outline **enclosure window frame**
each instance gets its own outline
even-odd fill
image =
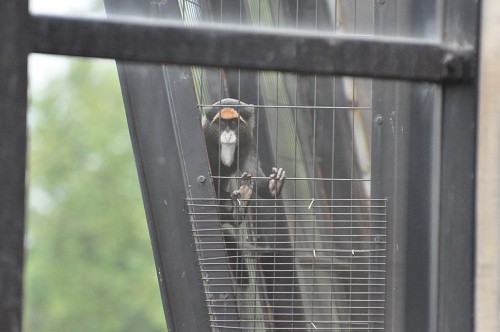
[[[345,75],[439,83],[442,88],[442,121],[439,169],[434,174],[439,186],[435,199],[439,201],[439,255],[436,262],[431,263],[428,277],[435,285],[426,291],[429,301],[435,301],[435,312],[425,311],[418,299],[407,304],[426,320],[431,330],[448,331],[472,330],[473,324],[475,185],[476,122],[478,85],[477,80],[480,1],[445,0],[443,6],[443,33],[441,42],[425,42],[416,39],[343,37],[293,32],[256,30],[239,27],[229,30],[219,26],[196,28],[169,22],[155,23],[67,18],[31,15],[28,9],[28,0],[3,0],[0,6],[0,67],[2,74],[0,80],[0,251],[0,274],[4,290],[0,297],[0,330],[21,329],[24,250],[26,145],[27,137],[26,117],[27,107],[27,58],[30,53],[36,53],[109,58],[126,61],[224,67],[263,70],[279,70],[315,74]],[[227,44],[245,40],[255,52],[251,55],[271,61],[255,61],[242,56],[241,52],[228,52]],[[215,52],[209,57],[200,56],[198,52],[186,52],[201,46],[214,48]],[[165,306],[166,315],[171,318],[190,308]],[[402,326],[411,328],[411,317],[400,317]],[[265,50],[254,47],[263,41],[270,45]],[[198,295],[196,307],[201,307],[205,300]],[[206,319],[206,312],[200,312],[200,320]],[[120,1],[110,0],[108,5],[117,5]],[[371,54],[370,61],[362,61],[367,54]],[[152,209],[147,218],[156,218]],[[172,43],[181,46],[171,48]],[[182,293],[173,296],[181,297]]]

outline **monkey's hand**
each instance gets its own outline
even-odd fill
[[[270,175],[269,186],[269,190],[272,198],[277,198],[281,193],[285,180],[285,171],[281,168],[272,167],[272,172]]]
[[[244,207],[249,204],[249,200],[253,194],[253,190],[254,182],[250,173],[244,172],[241,177],[241,185],[239,189],[235,190],[231,193],[231,199],[237,203],[236,205]]]
[[[250,201],[249,201],[253,193],[254,182],[250,173],[244,172],[241,177],[241,185],[239,189],[234,190],[231,194],[231,198],[233,202],[233,212],[235,220],[241,220],[244,218],[246,209],[249,205]]]

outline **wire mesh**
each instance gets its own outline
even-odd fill
[[[191,71],[200,113],[203,117],[217,102],[229,97],[234,102],[224,105],[237,111],[235,132],[240,132],[249,120],[242,117],[244,106],[249,103],[253,109],[252,128],[254,156],[258,161],[249,169],[240,145],[235,148],[234,171],[226,175],[221,157],[222,143],[217,143],[217,161],[210,160],[212,177],[216,193],[214,199],[187,198],[186,202],[190,216],[213,331],[235,329],[235,320],[241,330],[382,330],[385,325],[386,236],[386,199],[371,197],[372,79],[312,76],[278,72],[254,72],[242,70],[192,67]],[[178,0],[182,18],[187,24],[212,23],[253,26],[261,28],[329,31],[333,34],[373,35],[374,7],[372,0],[231,0]],[[273,167],[283,168],[287,175],[279,196],[264,198]],[[222,317],[213,313],[226,306],[228,298],[234,299],[237,310]],[[231,192],[253,185],[249,198],[231,198]],[[230,127],[229,120],[219,117],[203,124]],[[228,267],[232,278],[209,277],[208,272],[227,271]],[[251,181],[242,177],[243,172],[252,173]]]
[[[208,280],[202,277],[204,283],[213,286],[232,286],[233,293],[207,291],[207,305],[209,310],[220,305],[230,296],[237,299],[238,313],[229,318],[239,321],[241,330],[374,330],[384,329],[385,257],[386,201],[382,199],[277,199],[276,206],[270,206],[269,200],[251,199],[250,209],[227,212],[229,218],[220,223],[220,227],[209,229],[203,227],[202,223],[226,218],[218,213],[207,219],[203,208],[216,206],[223,210],[232,200],[205,200],[193,198],[187,201],[191,217],[193,234],[197,243],[203,242],[204,248],[198,248],[200,270],[205,277],[205,271],[221,269],[221,264],[229,264],[232,279]],[[221,232],[224,236],[226,250],[219,250],[215,256],[210,244],[217,244],[214,239],[220,239]],[[211,324],[215,329],[230,329],[223,321],[212,315]],[[208,252],[211,258],[204,258]],[[280,212],[283,217],[280,223]]]

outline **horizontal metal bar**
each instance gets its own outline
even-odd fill
[[[267,108],[270,109],[281,110],[286,109],[284,110],[291,109],[303,109],[308,111],[312,109],[315,110],[345,110],[349,111],[356,110],[361,110],[372,111],[373,109],[372,107],[358,106],[325,106],[303,105],[295,105],[292,104],[288,105],[251,105],[257,112]],[[198,104],[198,107],[203,108],[210,108],[214,106],[211,104]],[[237,107],[242,105],[238,104],[231,105],[225,104],[225,106],[230,106]]]
[[[339,321],[333,320],[319,320],[315,323],[320,324],[356,324],[356,325],[372,323],[378,323],[382,325],[383,321],[344,321],[337,320]],[[242,318],[238,319],[240,322],[254,323],[259,322],[289,322],[293,323],[294,321],[286,319],[256,319],[258,318],[252,319],[240,319]],[[215,321],[220,322],[224,322],[233,321],[231,320],[226,320],[218,319]],[[316,316],[316,312],[312,314]]]
[[[360,226],[318,226],[315,225],[311,226],[305,226],[283,227],[262,227],[260,226],[256,228],[259,230],[287,230],[291,229],[296,230],[342,230],[340,229],[346,230],[357,229],[368,230],[379,229],[384,230],[387,228],[384,226],[376,227],[372,226],[368,227]],[[219,232],[222,228],[216,228],[212,229],[206,229],[202,231],[204,232]],[[235,226],[231,227],[224,227],[224,229],[229,230],[238,230],[240,227]],[[206,233],[197,230],[192,231],[195,235],[202,234],[204,237]],[[300,221],[298,220],[291,220],[294,221]],[[304,235],[301,232],[300,235]],[[378,233],[377,236],[381,236]]]
[[[326,311],[323,309],[330,309],[329,312],[315,312],[314,315],[316,317],[323,317],[323,319],[327,317],[332,316],[331,309],[333,308],[337,308],[339,307],[331,306],[325,306],[319,307],[315,306],[311,307],[301,306],[305,308],[312,310],[317,310]],[[246,308],[258,308],[262,306],[260,306],[243,306]],[[349,309],[362,309],[362,307],[361,307],[355,306],[357,307],[346,307]],[[270,319],[266,321],[282,321],[284,320],[278,319]],[[369,314],[365,313],[367,314],[359,314],[359,316],[368,316]],[[375,316],[383,316],[383,313],[378,313],[380,314],[375,314]],[[301,314],[299,313],[291,313],[292,316]],[[238,313],[233,313],[229,315],[241,315]],[[360,323],[360,321],[352,321],[352,323]],[[276,308],[277,306],[272,305],[274,306],[270,306],[268,307]],[[323,300],[326,302],[332,300]],[[285,306],[280,306],[278,307],[282,308]],[[327,321],[322,321],[320,322],[324,323]],[[213,307],[217,307],[215,306],[210,306]],[[335,302],[335,300],[332,301]]]
[[[236,328],[229,326],[223,325],[216,323],[218,324],[212,324],[211,327],[215,329],[221,329],[245,331],[251,331],[255,330],[255,327],[249,326],[251,327],[244,327]],[[273,327],[273,330],[280,331],[287,331],[304,330],[303,328],[295,327]],[[368,329],[364,326],[360,327],[351,327],[350,325],[349,330],[364,330]],[[330,330],[331,332],[331,327],[329,326],[327,327],[315,327],[314,330]],[[386,328],[384,327],[370,327],[370,330],[383,330]]]
[[[384,292],[358,292],[350,291],[352,292],[345,291],[341,291],[335,292],[337,291],[326,292],[322,290],[310,290],[306,292],[309,294],[325,294],[323,293],[332,294],[347,294],[356,295],[379,294],[384,294]],[[264,290],[259,292],[259,294],[288,294],[291,292],[287,291],[280,291],[270,290],[268,291]],[[239,291],[240,290],[232,292],[233,293],[248,294],[255,294],[255,291],[251,290],[243,290]],[[210,292],[210,294],[224,294],[227,292]],[[321,299],[318,300],[326,301],[327,300]],[[314,286],[314,284],[313,284],[309,286]]]
[[[385,309],[385,306],[376,307],[370,306],[371,307],[363,306],[329,306],[331,305],[325,306],[312,306],[304,305],[301,307],[309,309],[330,309],[334,308],[339,309],[366,309],[370,308],[377,309],[381,309],[381,310]],[[253,305],[249,304],[251,305],[241,305],[240,308],[259,308],[262,306],[260,305]],[[273,305],[273,308],[293,308],[292,306],[280,305]],[[216,304],[209,304],[210,307],[220,307],[224,305]],[[315,313],[315,315],[323,315],[325,314]],[[345,300],[338,300],[339,302]],[[307,285],[305,286],[311,286],[309,285],[311,284]],[[377,314],[375,315],[379,315],[381,314]],[[365,315],[367,314],[362,314]]]
[[[325,238],[335,238],[344,237],[349,239],[358,237],[359,238],[376,237],[375,242],[380,243],[378,239],[379,238],[385,237],[385,235],[380,235],[372,236],[374,235],[369,236],[364,234],[326,234],[311,232],[303,232],[294,234],[294,237],[306,238],[311,236]],[[199,232],[193,232],[195,237],[206,239],[212,237],[216,238],[216,233],[212,232],[208,234],[204,234]],[[279,230],[272,228],[263,228],[265,229],[255,227],[251,230],[256,231],[264,231],[266,230],[271,232]],[[232,230],[236,231],[240,228],[236,227],[224,227],[224,229],[229,231]],[[295,230],[297,229],[291,228],[283,228],[280,230]],[[290,243],[297,242],[293,241],[286,241]],[[350,230],[348,227],[346,230]],[[336,228],[331,230],[337,230]],[[220,233],[221,229],[218,230]],[[314,242],[315,240],[311,240]]]
[[[217,320],[211,320],[211,322],[216,324],[211,325],[212,328],[217,329],[221,329],[225,330],[236,329],[236,328],[222,324]],[[314,330],[326,330],[331,331],[333,327],[329,326],[325,327],[317,326],[324,323],[319,321],[317,322],[308,322]],[[275,327],[273,326],[272,330],[275,331],[296,331],[294,330],[304,331],[304,328],[290,327]],[[359,326],[353,326],[349,324],[345,324],[348,326],[343,327],[344,326],[339,326],[339,328],[346,328],[348,327],[349,331],[354,330],[362,330],[366,331],[367,327],[362,324]],[[255,331],[256,328],[253,326],[246,327],[241,327],[236,330],[243,331]],[[382,326],[378,327],[370,327],[370,330],[382,330],[386,329]],[[267,322],[284,322],[278,319],[270,320]],[[337,323],[338,325],[345,325],[343,323]],[[378,324],[383,324],[382,322]]]
[[[346,223],[355,223],[364,224],[368,223],[375,224],[373,223],[380,224],[385,224],[388,222],[385,220],[353,219],[321,219],[301,218],[299,219],[288,219],[288,222],[293,223],[297,222],[302,224],[307,223],[314,223],[319,222],[323,223],[325,222]],[[207,223],[217,221],[217,218],[207,219],[202,222]],[[313,229],[320,229],[318,225],[314,224],[306,228]],[[271,228],[277,230],[282,229],[291,229],[287,227],[281,227],[277,226]],[[327,229],[340,229],[336,226],[331,227],[327,227]],[[197,221],[192,224],[199,225],[201,221]],[[375,227],[363,227],[363,229],[371,229]],[[230,215],[227,213],[222,213],[222,212],[218,215]],[[230,230],[234,228],[229,227],[225,229]],[[259,229],[266,229],[259,226]],[[209,232],[214,229],[208,229]],[[353,229],[353,226],[348,228]],[[196,230],[191,231],[196,233]],[[294,227],[293,227],[293,229],[299,229]],[[264,214],[258,214],[261,216]],[[276,214],[270,214],[273,216]],[[381,226],[385,228],[385,226]]]
[[[380,206],[360,205],[326,205],[320,204],[322,205],[315,205],[314,207],[328,208],[339,209],[351,209],[355,208],[372,209],[383,209],[387,208],[384,206]],[[187,206],[196,207],[223,207],[226,205],[220,204],[205,204],[187,203]],[[310,206],[308,205],[287,205],[285,206],[289,209],[294,208],[307,208]],[[231,202],[231,199],[225,199],[225,202]]]
[[[109,58],[131,61],[168,63],[172,64],[236,68],[258,70],[275,70],[301,73],[358,76],[396,79],[434,81],[453,80],[471,80],[476,74],[474,49],[408,39],[359,37],[334,35],[322,32],[306,32],[291,30],[269,30],[227,25],[209,25],[185,26],[181,22],[165,21],[159,22],[98,20],[37,16],[32,16],[32,52],[86,57]]]
[[[370,280],[373,281],[377,280],[384,281],[387,279],[384,277],[372,277],[370,276],[369,278],[365,277],[344,277],[344,278],[335,276],[335,280],[350,280],[348,281],[357,280],[366,281]],[[299,281],[302,280],[311,280],[312,278],[316,283],[318,279],[324,279],[331,280],[332,276],[331,275],[327,276],[316,275],[314,276],[303,276],[290,278],[290,279]],[[267,278],[264,276],[256,276],[251,279],[259,280],[263,280]],[[220,280],[227,281],[227,279],[215,278],[204,278],[204,280]],[[299,283],[294,281],[293,283],[295,284]],[[307,271],[311,271],[310,269]],[[325,271],[320,271],[323,272]],[[353,272],[355,271],[350,271]]]
[[[385,249],[315,249],[317,253],[324,252],[342,252],[358,254],[359,253],[380,252],[384,252],[387,250]],[[267,248],[257,248],[253,249],[253,250],[261,252],[269,252],[273,251],[273,249]],[[292,252],[309,252],[312,250],[309,248],[307,249],[297,248],[292,250],[294,251]],[[225,247],[224,249],[210,249],[210,251],[226,251]],[[276,251],[280,251],[278,248]],[[201,250],[196,250],[199,251],[203,251]]]
[[[385,230],[385,227],[334,227],[300,227],[282,227],[278,228],[270,227],[256,227],[253,229],[261,231],[268,230],[266,231],[289,230],[295,230],[293,231],[304,230],[316,231],[323,230],[331,231],[338,230],[352,230],[356,229],[361,230],[367,230],[380,229]],[[357,234],[359,235],[341,234],[326,234],[310,232],[301,232],[294,235],[297,236],[308,236],[312,235],[325,236],[330,236],[334,237],[341,236],[347,237],[354,236],[367,236],[369,235]],[[194,230],[192,231],[195,236],[202,236],[207,237],[216,232],[220,232],[222,230],[221,229],[209,229],[205,231],[208,233],[203,233],[200,231]],[[240,229],[237,225],[232,227],[224,227],[224,229],[229,231],[234,230],[234,231]],[[377,234],[377,237],[383,235]]]
[[[347,202],[350,201],[365,201],[370,202],[368,201],[377,202],[385,202],[388,200],[385,198],[381,199],[361,198],[347,198],[343,199],[339,198],[324,198],[318,199],[320,198],[315,198],[315,201],[332,201],[330,202],[337,201]],[[289,201],[311,201],[311,199],[309,198],[290,198],[278,199],[278,198],[274,200]],[[214,201],[214,199],[212,198],[201,198],[197,197],[195,198],[186,198],[186,201]],[[227,201],[231,199],[229,199],[216,199],[222,201]],[[259,199],[262,200],[269,200],[267,199]]]
[[[329,283],[306,283],[294,282],[293,284],[297,286],[309,286],[320,287],[341,286],[365,286],[368,284],[364,283],[333,283],[335,282]],[[287,286],[290,284],[288,283],[273,283],[274,286]],[[370,285],[377,285],[375,286],[385,287],[385,283],[373,283]],[[260,283],[248,283],[247,286],[256,286],[260,285]],[[226,286],[230,283],[222,283],[218,284],[214,285],[221,286]],[[373,281],[370,279],[368,279],[364,281]]]
[[[387,257],[383,255],[377,256],[372,255],[370,256],[352,257],[351,255],[350,257],[343,255],[345,256],[320,256],[318,257],[324,261],[319,264],[330,264],[323,262],[328,259],[334,260],[343,259],[347,262],[344,263],[349,265],[348,260],[358,259],[362,260],[371,259],[384,259]],[[314,262],[312,256],[308,255],[309,256],[304,255],[300,256],[288,256],[298,260],[300,264],[306,265],[310,265]],[[209,259],[200,259],[200,264],[210,264],[210,261],[217,259],[215,258],[211,258]],[[226,255],[225,257],[232,258],[236,258],[241,256],[239,255]],[[311,260],[311,263],[307,262],[301,263],[300,260],[305,259]],[[379,264],[386,264],[384,263],[376,263]],[[257,256],[256,254],[252,256]],[[261,255],[257,257],[262,257]]]
[[[291,177],[286,179],[291,181],[291,180],[295,181],[299,180],[306,181],[353,181],[351,182],[357,181],[361,181],[370,182],[371,180],[372,179],[354,178],[322,178],[316,177],[318,178],[310,177]],[[241,179],[241,177],[237,176],[211,176],[211,178],[215,180],[220,179]],[[254,176],[251,178],[256,179],[269,179],[269,177],[258,176]]]
[[[341,302],[354,303],[370,302],[374,303],[381,302],[381,300],[361,299],[342,299]],[[210,304],[215,304],[219,302],[224,302],[224,299],[216,298],[212,299],[207,299],[206,302],[210,302]],[[311,298],[306,301],[310,303],[319,302],[324,302],[327,300],[323,299],[317,299]],[[287,302],[298,302],[303,301],[300,299],[289,299],[291,300],[287,300]],[[247,301],[259,301],[259,299],[257,298],[248,298],[244,300]],[[357,307],[353,306],[352,308],[354,309]]]

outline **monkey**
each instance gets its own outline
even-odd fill
[[[254,193],[254,182],[253,175],[258,177],[256,185],[257,189],[256,196],[267,199],[279,197],[285,180],[285,171],[281,168],[274,167],[268,179],[263,173],[256,150],[256,144],[253,133],[255,122],[255,112],[253,106],[232,98],[226,98],[214,104],[209,108],[205,110],[202,119],[202,124],[211,171],[217,177],[214,182],[215,191],[217,196],[221,201],[219,210],[221,221],[237,225],[244,220],[249,222],[250,230],[254,226],[250,204],[250,200]],[[233,271],[239,284],[244,284],[248,282],[248,276],[239,246],[235,238],[225,230],[224,235],[227,251]],[[241,171],[241,186],[230,194],[227,190],[231,176],[239,176]]]
[[[292,326],[305,328],[305,316],[300,304],[301,299],[298,287],[293,282],[296,278],[294,272],[290,270],[294,262],[289,237],[281,203],[273,200],[281,194],[286,177],[283,168],[273,167],[271,173],[267,178],[262,170],[258,155],[253,131],[255,126],[255,111],[253,106],[235,99],[226,98],[206,109],[202,118],[202,126],[212,175],[217,177],[214,182],[217,197],[227,202],[220,207],[221,221],[236,225],[244,221],[248,223],[250,231],[257,223],[256,233],[250,234],[250,243],[239,243],[233,234],[227,230],[223,232],[231,269],[235,276],[235,282],[241,286],[248,285],[250,278],[243,255],[243,250],[254,250],[258,252],[257,262],[261,276],[258,279],[268,302],[277,305],[271,312],[280,322],[274,323],[278,328],[290,328],[290,322],[294,322]],[[240,177],[240,188],[229,193],[227,188],[232,176]],[[249,200],[252,196],[263,199],[253,202]],[[254,214],[253,209],[260,210]]]
[[[280,195],[285,181],[285,171],[281,168],[273,167],[270,175],[267,178],[262,170],[256,149],[256,145],[253,131],[255,124],[255,114],[253,106],[231,98],[227,98],[213,104],[210,108],[206,109],[202,118],[202,125],[212,174],[221,178],[217,179],[214,184],[217,195],[228,195],[225,191],[231,176],[239,176],[238,171],[245,172],[257,178],[256,186],[258,196],[265,199],[276,198]]]

